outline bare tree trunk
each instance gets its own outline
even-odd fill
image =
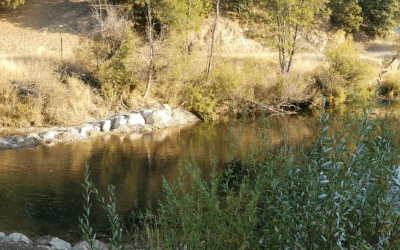
[[[292,50],[290,54],[289,64],[288,65],[287,72],[289,72],[291,67],[292,61],[295,53],[297,38],[299,25],[296,25],[296,27],[294,37],[293,46]]]
[[[214,26],[212,41],[210,55],[209,63],[207,73],[210,74],[211,72],[212,65],[213,53],[213,48],[214,48],[216,32],[217,26],[219,15],[219,3],[220,1],[218,0],[217,3],[216,10],[216,14]]]
[[[150,0],[148,0],[148,7],[147,5],[148,13],[148,33],[150,52],[150,57],[149,74],[148,79],[147,86],[143,99],[145,100],[148,94],[151,84],[152,75],[153,63],[153,49],[152,30],[151,11],[151,9]]]

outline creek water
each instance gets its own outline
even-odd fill
[[[51,234],[69,242],[73,242],[82,239],[77,216],[83,213],[84,198],[82,197],[85,166],[86,161],[91,172],[90,178],[102,193],[106,194],[108,183],[116,186],[118,212],[122,215],[127,223],[129,215],[133,209],[157,206],[157,202],[162,193],[162,181],[163,177],[169,182],[178,180],[180,173],[179,168],[185,166],[187,160],[193,158],[201,169],[205,178],[211,173],[214,160],[219,168],[223,168],[227,160],[228,143],[227,142],[229,121],[221,121],[215,124],[198,123],[181,127],[164,129],[141,135],[135,134],[128,134],[100,137],[84,141],[56,145],[52,147],[39,146],[33,149],[10,150],[0,152],[0,231],[7,233],[20,232],[33,239],[46,234]],[[288,138],[293,146],[299,146],[305,139],[312,140],[318,135],[318,118],[311,112],[297,115],[270,117],[270,135],[274,143],[280,144],[281,129],[288,134]],[[106,216],[97,200],[93,197],[92,225],[98,237],[108,237],[109,230]],[[245,120],[242,142],[245,150],[255,139],[253,132],[261,128],[261,116]],[[234,121],[232,131],[238,131],[241,125],[240,121]],[[399,119],[399,114],[395,113],[391,119]],[[133,205],[137,200],[137,207]]]

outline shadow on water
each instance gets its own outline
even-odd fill
[[[156,207],[162,192],[162,178],[165,177],[168,182],[176,181],[180,176],[179,164],[185,167],[185,161],[193,158],[203,172],[203,176],[207,179],[211,173],[215,155],[218,169],[226,168],[228,161],[227,151],[228,143],[226,139],[229,134],[227,121],[222,121],[216,124],[199,123],[178,128],[169,128],[142,135],[138,134],[126,134],[118,136],[106,136],[84,141],[47,147],[38,147],[32,150],[26,149],[4,151],[0,152],[0,230],[6,233],[21,232],[33,239],[46,234],[51,234],[71,242],[82,239],[77,218],[83,211],[82,183],[84,179],[84,164],[87,160],[90,167],[91,179],[99,190],[105,195],[108,183],[116,186],[118,210],[126,220],[134,206],[136,200],[139,208]],[[300,147],[306,138],[310,141],[316,138],[318,130],[318,119],[312,114],[301,114],[294,116],[283,116],[270,119],[270,136],[275,145],[284,145],[279,136],[283,134],[281,127],[286,133],[291,146]],[[106,216],[93,196],[94,208],[92,222],[98,236],[103,237],[109,233]],[[247,118],[242,139],[243,150],[247,150],[256,137],[252,133],[261,129],[261,118]],[[232,131],[237,132],[240,127],[240,121],[234,121]],[[398,119],[398,112],[391,118]],[[189,177],[185,181],[190,182]]]

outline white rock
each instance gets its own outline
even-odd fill
[[[31,244],[32,242],[28,237],[22,234],[18,233],[13,233],[11,234],[6,237],[5,238],[6,241],[21,242],[27,244]]]
[[[90,130],[94,130],[94,127],[89,125],[87,126],[81,127],[80,129],[80,133],[82,137],[86,137],[86,135],[87,137],[86,132]]]
[[[0,233],[0,238],[2,238],[6,236],[5,233],[1,232]]]
[[[162,122],[164,123],[168,123],[169,121],[169,117],[164,111],[158,110],[156,111],[155,111],[150,115],[146,118],[146,124],[153,124]]]
[[[71,249],[71,245],[69,243],[62,240],[56,237],[52,239],[49,243],[50,246],[55,247],[55,249],[63,250],[67,250]]]
[[[4,139],[0,138],[0,144],[6,145],[11,144],[9,142]]]
[[[167,114],[170,116],[171,116],[171,109],[169,105],[168,104],[164,104],[163,103],[162,108],[166,113]]]
[[[100,122],[101,126],[101,131],[109,131],[111,128],[111,121],[109,120],[105,120]]]
[[[154,112],[154,111],[150,109],[146,109],[146,110],[141,111],[141,114],[143,117],[145,119]]]
[[[127,122],[127,118],[126,120],[125,116],[122,115],[118,117],[117,118],[113,126],[113,129],[116,129],[122,125],[126,124]]]
[[[162,121],[165,123],[167,123],[171,120],[170,119],[171,116],[167,114],[163,111],[161,111],[162,113],[161,112],[162,117]]]
[[[71,249],[73,250],[89,250],[89,246],[87,242],[85,241],[82,242],[76,245]],[[104,243],[97,240],[94,240],[94,246],[97,250],[97,248],[100,250],[108,250],[108,248],[107,244]]]
[[[145,124],[145,120],[141,114],[139,113],[133,113],[129,115],[128,122],[129,125],[143,125]]]
[[[21,137],[17,137],[16,141],[19,143],[25,142],[23,141],[25,140]]]
[[[52,132],[42,133],[39,135],[42,139],[46,140],[48,139],[52,139],[56,136],[57,132],[55,131],[50,131]]]
[[[27,140],[29,138],[38,138],[38,135],[34,133],[31,133],[26,136]]]

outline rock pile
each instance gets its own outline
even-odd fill
[[[71,244],[51,235],[46,235],[37,239],[35,242],[31,241],[28,237],[20,233],[13,233],[6,236],[4,233],[0,232],[0,248],[5,245],[10,249],[33,249],[37,250],[41,249],[46,250],[89,250],[88,244],[84,241],[79,242],[72,247]],[[104,243],[94,239],[94,245],[100,250],[108,250],[108,245]]]
[[[39,145],[52,145],[63,142],[72,141],[76,141],[99,136],[108,133],[112,133],[149,132],[155,129],[170,127],[195,122],[199,120],[194,114],[181,108],[171,110],[168,104],[163,104],[151,109],[146,109],[128,113],[114,115],[105,119],[97,120],[85,123],[78,126],[65,128],[61,127],[55,130],[39,133],[31,133],[26,135],[22,135],[5,137],[0,137],[0,150],[27,148],[32,148]]]

